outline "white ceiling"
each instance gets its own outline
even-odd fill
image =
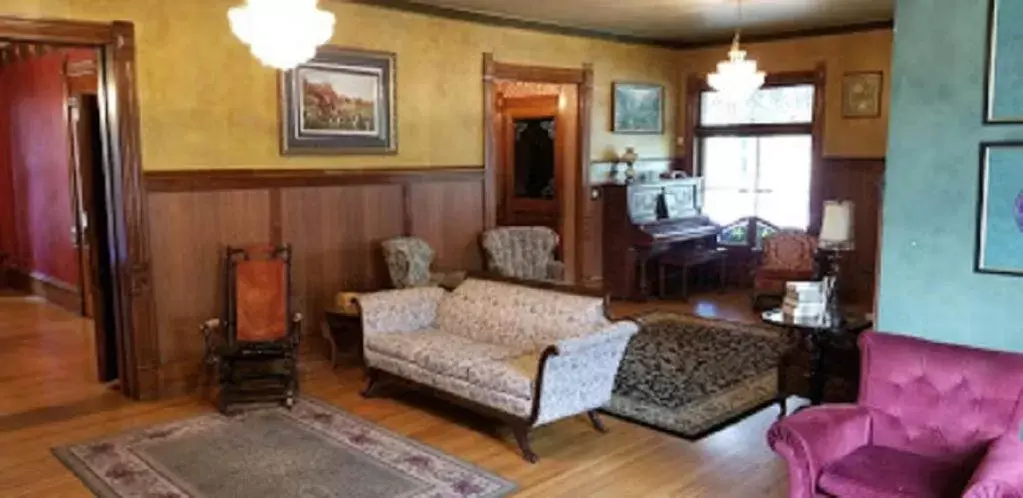
[[[697,42],[727,39],[740,21],[737,0],[410,0],[415,3],[499,17],[664,41]],[[746,0],[742,2],[743,33],[757,35],[771,35],[797,31],[846,26],[892,20],[895,0]]]

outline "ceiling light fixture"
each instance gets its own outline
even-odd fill
[[[713,89],[727,98],[737,100],[746,100],[757,90],[762,87],[765,81],[765,73],[758,70],[756,61],[746,59],[746,51],[740,48],[740,28],[742,24],[742,0],[738,0],[738,23],[731,47],[728,53],[728,60],[717,63],[717,71],[708,75],[707,82]]]
[[[240,40],[250,47],[251,53],[265,65],[281,70],[289,70],[315,57],[317,47],[329,41],[333,33],[335,21],[335,14],[317,8],[317,0],[246,0],[245,5],[231,8],[228,13],[231,30]]]

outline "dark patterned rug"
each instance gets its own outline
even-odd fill
[[[742,324],[669,313],[653,313],[640,318],[641,330],[628,345],[617,378],[611,403],[604,410],[610,414],[693,440],[698,439],[738,421],[772,402],[777,394],[777,372],[780,359],[786,345],[779,330],[759,325]]]
[[[216,414],[204,415],[183,421],[54,449],[54,453],[96,494],[103,498],[136,496],[157,498],[270,496],[277,497],[326,498],[337,497],[380,498],[503,497],[515,490],[516,485],[488,472],[315,400],[301,399],[291,411],[279,408],[248,412],[231,418]]]

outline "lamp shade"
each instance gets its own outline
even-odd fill
[[[852,249],[853,237],[853,219],[854,207],[853,202],[832,200],[824,202],[823,219],[819,239],[819,245],[822,249],[841,250],[847,250]]]

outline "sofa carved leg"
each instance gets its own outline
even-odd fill
[[[539,459],[538,457],[531,448],[529,438],[530,427],[525,424],[516,424],[512,426],[512,430],[517,443],[523,455],[524,459],[530,463],[536,463]]]
[[[380,375],[378,371],[373,369],[368,369],[366,373],[366,386],[360,393],[362,397],[367,399],[377,397],[377,389],[379,388],[380,380]]]
[[[598,432],[605,433],[610,432],[603,423],[597,411],[592,410],[587,412],[587,416],[594,427]]]

